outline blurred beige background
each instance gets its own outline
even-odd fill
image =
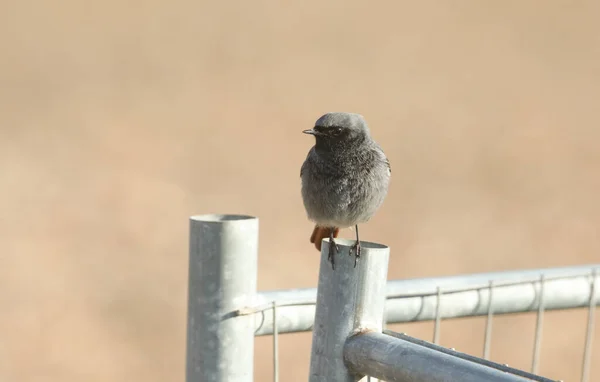
[[[326,111],[350,111],[362,113],[392,162],[393,178],[388,200],[375,218],[361,229],[362,239],[391,245],[390,279],[595,263],[600,252],[600,124],[600,44],[599,3],[548,1],[484,2],[480,1],[410,2],[306,1],[286,4],[266,1],[243,2],[159,1],[104,2],[10,0],[0,3],[0,339],[0,380],[10,381],[182,381],[184,374],[188,216],[200,213],[243,213],[261,217],[259,289],[316,286],[318,254],[307,241],[313,225],[306,219],[299,192],[299,168],[313,140],[301,133]],[[541,372],[551,378],[579,379],[586,312],[550,312],[545,320]],[[524,368],[529,368],[535,316],[519,315],[494,320],[493,360]],[[306,381],[308,371],[310,333],[281,337],[281,381]],[[481,353],[484,323],[480,318],[443,323],[441,344],[476,354]],[[256,381],[270,381],[271,338],[257,338]],[[394,327],[423,338],[431,339],[431,323]],[[600,337],[596,336],[595,364],[600,364]],[[600,378],[600,365],[595,365],[592,380]]]

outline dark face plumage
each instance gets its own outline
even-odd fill
[[[317,125],[312,129],[303,131],[304,133],[314,135],[317,139],[321,138],[326,139],[342,139],[348,136],[352,132],[348,128],[341,126],[321,126]]]
[[[303,131],[304,133],[316,136],[317,145],[322,144],[330,145],[343,142],[361,141],[369,137],[369,133],[368,128],[364,119],[361,115],[349,113],[327,113],[317,120],[313,129]]]

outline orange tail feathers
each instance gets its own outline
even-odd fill
[[[329,238],[332,228],[326,227],[315,226],[315,227],[310,238],[310,242],[314,244],[317,250],[321,251],[322,238]],[[333,238],[337,238],[339,234],[339,228],[333,228]]]

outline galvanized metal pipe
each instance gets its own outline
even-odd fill
[[[344,354],[346,363],[351,370],[361,374],[367,374],[389,382],[452,382],[456,381],[467,382],[523,382],[532,380],[498,370],[423,346],[376,332],[370,332],[357,335],[348,340],[344,348]]]
[[[386,288],[387,297],[385,319],[389,323],[398,323],[434,320],[437,303],[437,287],[443,287],[443,293],[440,314],[444,319],[473,316],[486,316],[490,307],[495,315],[499,314],[538,311],[539,279],[542,274],[545,278],[545,291],[544,310],[551,310],[586,307],[590,304],[590,271],[595,268],[600,268],[600,263],[583,266],[487,273],[457,276],[389,281]],[[315,305],[317,292],[315,288],[298,289],[260,292],[257,297],[257,305],[240,310],[239,314],[255,315],[256,324],[256,335],[272,335],[272,316],[271,305],[274,300],[278,301],[277,308],[279,333],[310,331],[314,325]],[[494,281],[494,293],[492,305],[488,307],[490,279]],[[595,305],[600,303],[600,294],[598,292],[591,303]],[[506,286],[502,283],[522,281],[519,285]],[[459,288],[473,290],[454,292]],[[600,281],[600,275],[596,275],[596,282]],[[400,298],[389,297],[405,296]]]
[[[187,350],[186,382],[251,382],[253,378],[254,316],[237,316],[234,312],[242,307],[255,304],[257,277],[258,219],[250,216],[234,215],[204,215],[190,217]]]
[[[382,328],[389,252],[389,248],[380,244],[361,242],[362,256],[354,269],[354,256],[349,256],[350,247],[355,241],[338,239],[339,250],[335,258],[336,266],[333,271],[328,259],[329,241],[323,241],[318,286],[318,294],[312,344],[309,382],[354,382],[360,378],[346,368],[343,358],[344,343],[352,334],[369,330],[381,332]]]

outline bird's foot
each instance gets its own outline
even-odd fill
[[[339,248],[335,240],[331,239],[329,245],[329,250],[328,259],[332,266],[332,270],[335,270],[335,262],[334,257],[337,251],[338,253],[339,249]]]
[[[361,255],[361,247],[360,242],[361,241],[357,240],[354,245],[353,244],[349,251],[349,255],[351,256],[354,251],[354,268],[355,268],[359,259]]]

